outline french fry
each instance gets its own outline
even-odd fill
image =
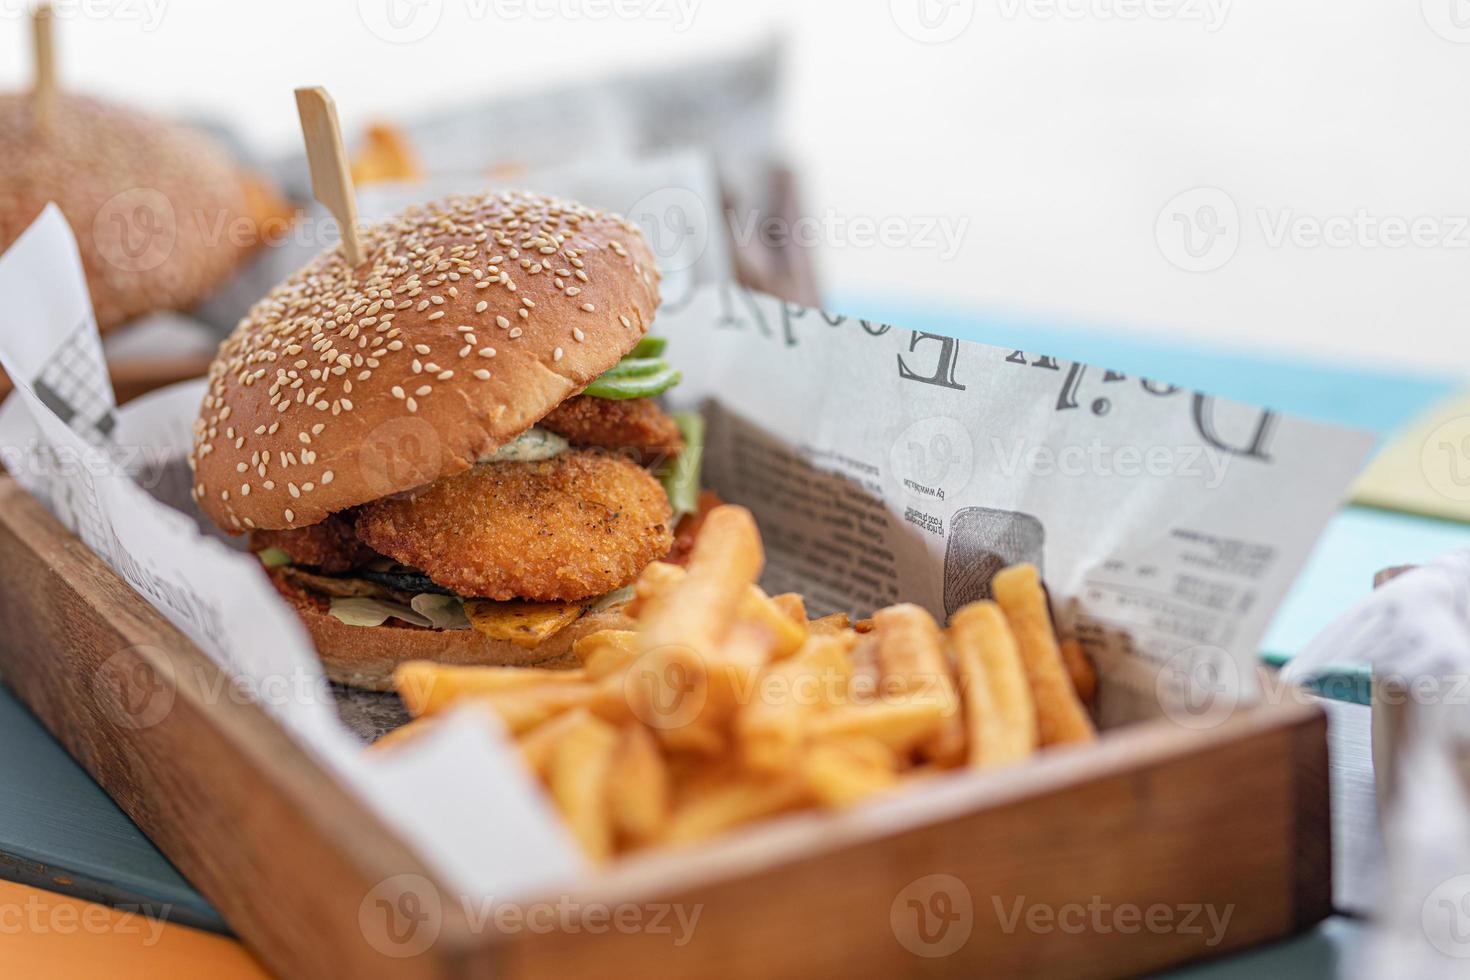
[[[410,721],[384,734],[368,746],[368,750],[372,752],[388,751],[408,743],[423,735],[436,723],[437,719],[430,717],[421,717]]]
[[[1086,705],[1092,705],[1096,696],[1098,681],[1096,669],[1077,638],[1070,638],[1060,642],[1059,649],[1076,693],[1081,701]]]
[[[794,605],[787,596],[772,598],[757,586],[751,585],[747,589],[739,605],[738,617],[741,622],[753,623],[767,630],[771,635],[774,645],[772,653],[774,659],[781,659],[794,653],[806,639],[808,634],[804,608],[798,599]]]
[[[631,710],[641,722],[653,729],[662,743],[672,749],[712,755],[723,753],[728,745],[727,729],[735,714],[755,699],[759,673],[770,657],[769,635],[760,627],[737,622],[726,639],[703,664],[703,670],[682,676],[686,667],[676,658],[668,658],[660,650],[647,654],[628,669]]]
[[[542,780],[549,780],[554,750],[566,733],[579,727],[591,716],[585,708],[576,708],[554,716],[525,732],[518,741],[518,745],[527,764]]]
[[[588,679],[595,682],[623,671],[636,661],[638,654],[636,649],[612,645],[599,648],[591,654],[584,668]]]
[[[498,693],[474,696],[474,700],[486,705],[495,711],[506,728],[515,736],[526,732],[562,713],[573,709],[589,707],[597,697],[597,688],[589,684],[559,685],[517,688]]]
[[[847,675],[844,645],[838,638],[810,638],[796,656],[772,664],[759,676],[753,698],[736,716],[735,729],[744,766],[751,771],[770,773],[790,772],[798,764],[800,748],[807,732],[809,714],[824,707],[834,699],[826,690],[845,691]]]
[[[901,761],[897,754],[880,740],[871,736],[860,734],[823,736],[820,744],[839,747],[862,760],[869,766],[889,770],[896,773],[901,769]]]
[[[905,755],[937,735],[949,720],[941,706],[930,699],[916,699],[909,700],[885,700],[877,703],[848,705],[815,715],[810,722],[810,730],[817,736],[837,735],[846,736],[865,735],[874,738],[896,753]]]
[[[657,561],[645,566],[634,584],[634,597],[625,608],[628,615],[636,619],[640,617],[648,604],[654,601],[683,579],[685,574],[684,568],[667,562]]]
[[[849,656],[850,668],[847,701],[854,704],[871,704],[879,701],[882,670],[879,660],[877,637],[871,634],[861,634],[853,632],[854,642]]]
[[[804,597],[797,593],[788,592],[769,597],[772,604],[795,623],[802,626],[808,626],[809,622],[806,611]]]
[[[833,635],[845,633],[851,630],[850,618],[847,613],[834,613],[808,622],[808,632],[813,635]]]
[[[808,634],[804,603],[800,597],[790,593],[777,597],[770,597],[756,585],[750,583],[739,602],[736,620],[760,625],[770,633],[775,644],[774,655],[776,659],[784,658],[797,650]],[[638,616],[652,602],[668,593],[682,582],[686,574],[684,569],[667,563],[655,563],[646,567],[635,586],[635,600],[629,605],[630,615]]]
[[[552,750],[548,782],[552,796],[558,805],[572,832],[590,858],[599,862],[606,860],[612,853],[614,841],[609,792],[613,756],[618,743],[618,731],[601,720],[588,716],[577,725],[560,736]]]
[[[586,679],[582,671],[533,668],[474,666],[447,666],[425,661],[410,661],[399,666],[394,673],[394,687],[412,716],[435,714],[457,698],[500,693],[535,686],[580,684]]]
[[[878,659],[882,671],[881,688],[885,696],[902,695],[922,699],[932,699],[939,707],[944,721],[924,750],[929,758],[949,764],[959,762],[964,754],[965,734],[950,664],[942,646],[943,636],[937,624],[925,610],[913,604],[899,604],[877,611],[873,616],[878,643]]]
[[[662,834],[670,813],[670,776],[657,741],[647,729],[636,724],[623,727],[612,757],[612,778],[609,784],[609,802],[614,828],[626,839],[634,843],[651,842]]]
[[[351,163],[351,175],[355,184],[362,185],[379,182],[415,179],[422,175],[406,139],[400,130],[392,126],[379,123],[368,128],[363,146]]]
[[[990,600],[967,604],[951,617],[949,633],[961,681],[969,739],[968,756],[970,765],[979,768],[1014,763],[1034,753],[1038,745],[1037,719],[1030,689],[1016,641],[1000,607]]]
[[[637,637],[636,631],[630,630],[602,629],[579,638],[572,643],[572,651],[578,662],[584,665],[597,654],[608,648],[632,650],[636,649]]]
[[[735,621],[742,599],[758,574],[763,560],[759,535],[749,511],[728,505],[714,508],[706,518],[682,579],[650,598],[640,607],[640,652],[658,658],[643,675],[648,681],[633,686],[635,713],[642,717],[658,713],[682,694],[670,685],[693,684],[708,671],[708,662]],[[639,670],[642,660],[631,669]]]
[[[811,794],[818,803],[830,807],[845,807],[891,788],[897,782],[897,773],[893,768],[850,748],[846,739],[818,742],[804,752],[801,762],[801,773]]]
[[[991,584],[994,597],[1004,612],[1017,643],[1035,704],[1040,744],[1044,746],[1092,740],[1097,736],[1092,722],[1073,688],[1062,659],[1051,624],[1046,600],[1036,568],[1028,563],[1005,568],[996,575]]]
[[[662,839],[673,844],[706,838],[753,820],[774,815],[797,807],[809,798],[803,778],[793,774],[774,779],[751,776],[738,777],[724,782],[705,782],[684,796],[672,814]]]

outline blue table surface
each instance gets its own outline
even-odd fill
[[[974,312],[912,308],[876,296],[840,296],[829,307],[912,328],[1086,362],[1308,417],[1363,428],[1385,438],[1464,386],[1464,380],[1343,364],[1306,364],[1280,357],[1179,345],[1153,337]],[[8,790],[0,796],[0,874],[106,901],[168,902],[176,919],[223,931],[220,918],[5,688],[0,688],[0,779]],[[1288,657],[1337,613],[1368,592],[1373,574],[1385,566],[1421,561],[1453,547],[1470,545],[1470,526],[1361,508],[1347,508],[1333,521],[1282,608],[1263,645],[1265,653]],[[1332,976],[1363,926],[1338,917],[1296,939],[1168,975],[1199,978],[1256,975]]]

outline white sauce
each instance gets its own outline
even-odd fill
[[[539,461],[552,458],[566,451],[569,445],[566,439],[559,435],[537,427],[532,427],[518,436],[510,442],[479,458],[478,463]]]

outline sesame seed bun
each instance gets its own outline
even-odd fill
[[[659,301],[654,258],[637,227],[619,217],[541,195],[504,192],[454,197],[409,209],[362,232],[364,264],[349,269],[340,246],[328,249],[258,303],[221,347],[211,369],[190,459],[196,474],[194,494],[203,511],[227,531],[311,526],[333,513],[456,474],[519,434],[615,364],[645,335]]]
[[[392,690],[393,671],[405,661],[426,660],[452,665],[571,667],[578,665],[571,646],[577,639],[603,629],[630,629],[634,626],[621,605],[586,614],[533,648],[525,648],[511,641],[491,638],[472,629],[443,630],[386,624],[374,627],[349,626],[327,612],[326,601],[312,597],[274,575],[273,581],[305,625],[330,680],[351,686],[373,690]]]
[[[29,94],[4,94],[0,96],[0,250],[7,248],[38,216],[48,202],[54,201],[68,220],[77,240],[99,329],[105,332],[128,320],[156,310],[189,308],[200,301],[234,270],[255,244],[252,226],[239,224],[253,220],[248,181],[221,144],[204,133],[85,97],[58,95],[47,129],[37,126]]]

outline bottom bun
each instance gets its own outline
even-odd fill
[[[391,691],[394,669],[407,661],[424,660],[453,665],[572,667],[579,665],[571,646],[577,639],[603,629],[630,629],[634,624],[620,605],[587,614],[530,650],[513,642],[488,637],[472,629],[444,630],[384,624],[376,627],[350,626],[328,613],[327,603],[272,576],[277,586],[307,628],[329,680],[367,690]]]

